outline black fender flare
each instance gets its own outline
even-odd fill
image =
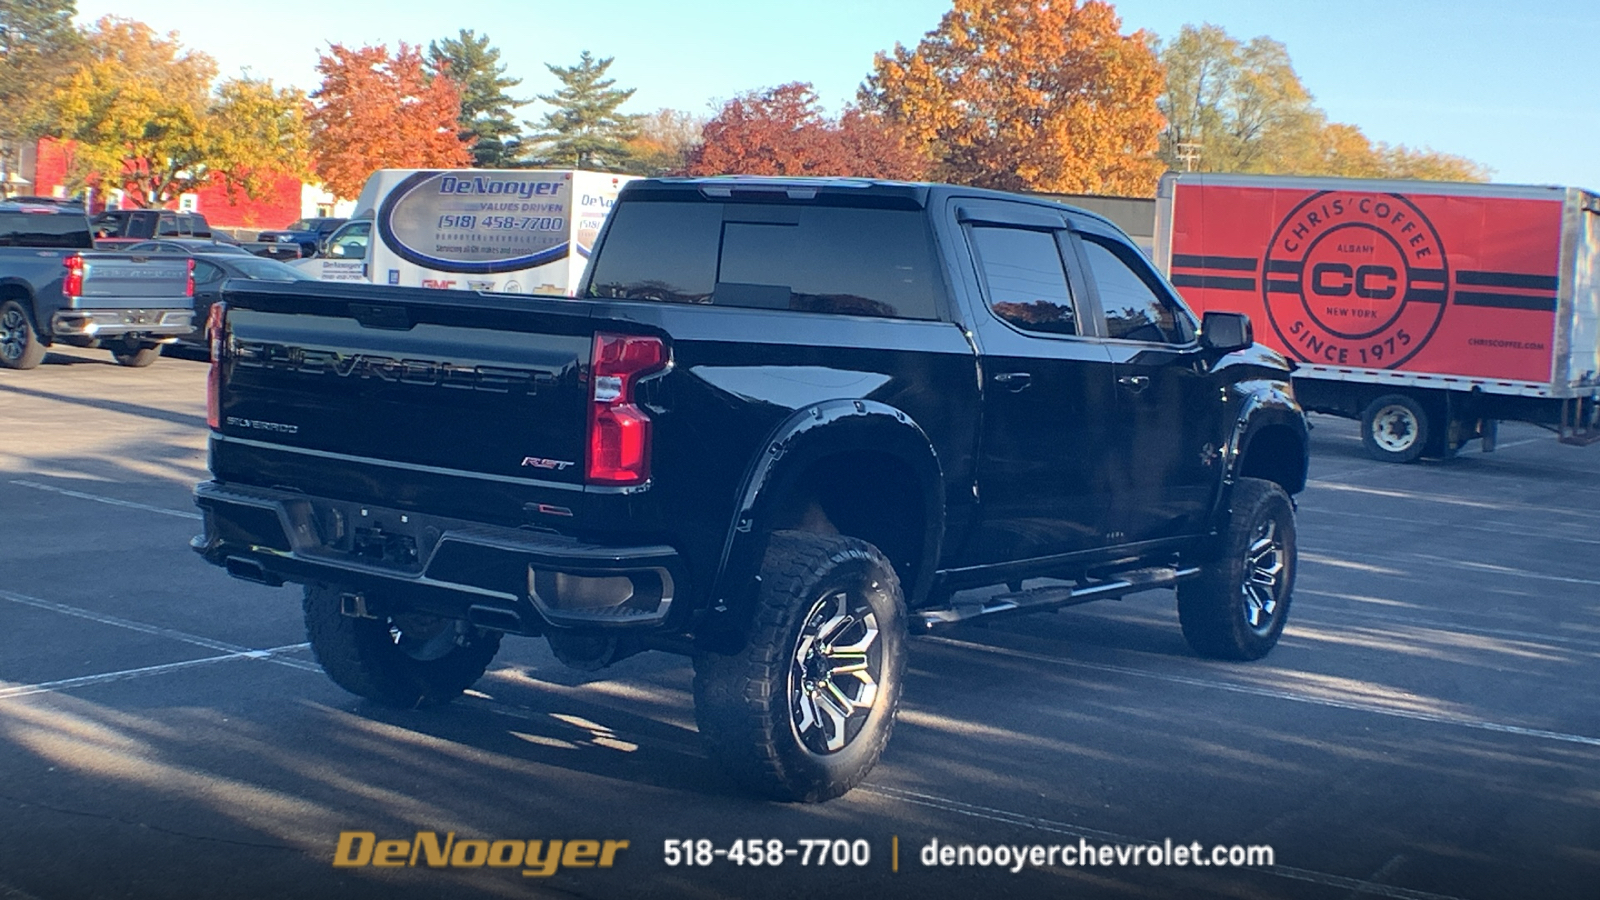
[[[722,612],[756,574],[765,545],[764,537],[773,506],[810,464],[841,451],[868,450],[893,457],[910,468],[920,487],[924,511],[920,562],[905,590],[908,604],[914,606],[930,589],[944,531],[945,513],[942,465],[928,435],[906,412],[878,401],[835,399],[797,409],[773,430],[742,478],[738,504],[726,535],[711,595],[713,612]]]
[[[1301,463],[1294,481],[1302,490],[1305,486],[1309,461],[1309,430],[1304,413],[1287,381],[1261,381],[1242,389],[1247,391],[1241,400],[1224,449],[1225,468],[1222,485],[1212,511],[1211,520],[1215,528],[1225,521],[1233,485],[1240,476],[1240,469],[1254,439],[1268,428],[1286,428],[1296,441]]]

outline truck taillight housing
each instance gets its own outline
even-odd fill
[[[194,276],[195,262],[194,258],[188,258],[187,264],[186,295],[191,298],[195,296],[195,280]]]
[[[63,265],[66,271],[63,277],[62,294],[69,298],[76,298],[82,295],[85,275],[85,264],[82,256],[74,254],[63,259]]]
[[[225,352],[225,344],[224,340],[226,305],[220,300],[210,306],[205,327],[210,350],[211,363],[207,383],[207,417],[208,427],[213,430],[220,430],[221,418],[221,400],[222,374]]]
[[[651,421],[647,413],[634,403],[635,388],[639,380],[667,367],[667,353],[664,343],[656,337],[598,333],[594,338],[590,372],[590,399],[586,482],[597,485],[626,486],[643,484],[650,478],[650,451]]]

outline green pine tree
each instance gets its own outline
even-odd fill
[[[546,64],[562,85],[555,93],[538,97],[555,108],[539,124],[540,132],[532,136],[532,158],[540,165],[619,171],[626,166],[630,155],[627,143],[638,133],[637,116],[620,113],[617,109],[633,95],[634,89],[615,89],[615,79],[604,78],[614,58],[596,59],[585,49],[577,65],[568,67]]]
[[[458,37],[430,42],[428,54],[429,69],[435,74],[444,71],[459,85],[461,97],[460,134],[463,140],[476,139],[471,150],[474,166],[486,168],[506,168],[514,165],[522,152],[522,136],[511,109],[528,101],[513,98],[505,92],[521,84],[521,79],[506,77],[498,48],[491,46],[489,35],[478,36],[473,30],[461,29]]]

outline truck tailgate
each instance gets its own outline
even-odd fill
[[[77,303],[79,307],[143,305],[158,307],[183,307],[193,304],[188,288],[189,261],[186,257],[174,254],[155,254],[145,255],[115,252],[83,253],[84,271],[82,290]]]
[[[543,297],[498,298],[479,294],[343,285],[297,284],[227,292],[226,350],[219,410],[220,438],[213,443],[213,462],[221,476],[269,487],[276,484],[398,508],[425,508],[447,516],[455,508],[494,509],[502,520],[518,520],[527,504],[568,503],[583,484],[588,405],[586,377],[595,326],[586,303]]]

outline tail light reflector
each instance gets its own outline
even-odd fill
[[[187,259],[187,274],[186,293],[188,297],[192,298],[195,294],[195,280],[194,275],[195,261],[192,257]]]
[[[590,375],[591,399],[590,403],[586,479],[591,485],[626,486],[642,484],[649,479],[651,422],[648,414],[634,403],[635,386],[640,379],[665,368],[668,360],[664,343],[656,337],[599,333],[594,338]]]

